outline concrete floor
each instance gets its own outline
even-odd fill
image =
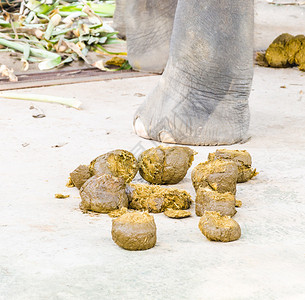
[[[199,218],[195,216],[192,206],[193,217],[182,220],[172,220],[161,214],[154,215],[157,226],[157,245],[152,249],[141,252],[129,252],[118,247],[111,239],[111,219],[107,215],[83,214],[78,208],[80,198],[77,188],[70,189],[65,186],[70,172],[80,164],[89,163],[94,157],[113,149],[120,148],[138,152],[158,144],[140,138],[133,133],[131,124],[134,112],[146,95],[158,81],[159,76],[24,90],[24,92],[75,97],[84,103],[81,111],[59,105],[0,99],[0,137],[1,143],[0,166],[0,299],[55,299],[199,299],[305,299],[305,237],[304,233],[305,223],[304,181],[305,167],[305,74],[295,69],[274,69],[255,67],[253,89],[250,98],[251,116],[251,138],[247,143],[226,147],[230,149],[247,149],[253,157],[253,165],[261,173],[249,182],[238,185],[237,198],[244,203],[234,218],[241,225],[242,235],[240,240],[230,243],[217,243],[208,241],[198,229]],[[209,152],[215,151],[216,147],[193,147],[198,153],[192,167],[206,159]],[[31,104],[45,111],[46,117],[41,119],[32,118]],[[187,189],[194,196],[189,173],[177,187]],[[55,199],[55,193],[71,194],[68,199]]]
[[[231,149],[246,149],[253,155],[253,164],[260,173],[255,179],[238,186],[237,198],[244,202],[235,218],[241,224],[242,236],[240,240],[227,244],[209,242],[198,229],[199,218],[195,216],[184,220],[172,220],[161,214],[154,215],[158,230],[158,241],[155,248],[142,252],[128,252],[115,245],[111,238],[111,219],[106,215],[82,214],[78,207],[80,200],[78,190],[65,188],[69,172],[81,163],[87,163],[96,156],[112,149],[121,148],[136,151],[156,145],[155,143],[141,139],[132,132],[131,123],[133,112],[143,99],[135,93],[147,94],[159,77],[143,78],[94,83],[35,89],[36,93],[77,97],[83,102],[83,110],[77,110],[54,104],[37,104],[47,115],[42,120],[31,117],[30,103],[16,100],[1,100],[0,105],[1,172],[0,233],[0,299],[305,299],[304,271],[305,267],[304,251],[305,247],[304,227],[305,223],[304,182],[305,160],[305,95],[304,74],[295,69],[277,70],[256,67],[250,103],[252,112],[251,131],[252,138],[245,144],[227,147]],[[193,166],[205,160],[209,152],[214,151],[217,147],[194,147],[198,153]],[[189,175],[178,186],[194,194]],[[71,194],[69,199],[55,199],[54,193]]]

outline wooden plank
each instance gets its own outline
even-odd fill
[[[109,80],[131,78],[149,76],[157,75],[143,72],[128,71],[124,71],[104,72],[98,69],[94,68],[88,68],[86,69],[75,69],[66,71],[64,70],[54,72],[37,72],[26,74],[16,74],[18,78],[18,82],[10,82],[5,78],[0,78],[0,91],[28,88],[48,86],[59,85],[72,84],[84,82],[103,81]]]

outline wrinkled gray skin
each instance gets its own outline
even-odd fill
[[[125,9],[127,0],[116,0],[116,7],[115,12],[113,18],[113,26],[115,30],[119,32],[119,37],[123,38],[124,40],[126,37],[126,33],[125,14]]]
[[[253,0],[245,0],[241,1],[233,0],[178,0],[171,40],[169,58],[163,74],[158,84],[135,114],[134,121],[135,132],[142,137],[163,142],[196,145],[209,145],[232,144],[246,139],[249,123],[249,116],[248,97],[250,92],[253,74]],[[128,4],[138,9],[130,9],[128,20],[138,25],[133,27],[126,23],[128,49],[132,49],[134,44],[139,47],[138,52],[145,52],[145,47],[153,41],[162,39],[162,33],[154,28],[162,28],[163,13],[156,15],[155,11],[162,8],[164,0],[128,0]],[[150,63],[160,60],[164,55],[164,48],[160,53],[156,53],[149,59]],[[150,9],[154,11],[152,24],[151,15],[146,12]],[[131,52],[131,65],[136,59]],[[148,9],[139,15],[139,10]],[[137,54],[140,61],[143,57],[141,54]],[[145,34],[141,34],[142,27],[144,27]],[[135,32],[129,32],[132,28],[136,28]],[[153,2],[154,6],[148,4]],[[147,27],[151,30],[149,34]]]
[[[121,36],[125,33],[127,41],[128,60],[134,70],[138,70],[156,73],[162,73],[166,64],[168,59],[170,42],[177,3],[177,0],[168,0],[164,1],[154,0],[116,0],[116,10],[114,16],[114,26],[115,30],[119,31]]]

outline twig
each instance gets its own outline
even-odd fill
[[[271,2],[267,2],[270,4],[278,6],[291,6],[289,5],[297,6],[301,6],[305,5],[305,2],[297,2],[299,3],[295,2],[279,3]]]

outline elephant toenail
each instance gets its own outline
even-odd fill
[[[148,135],[144,125],[140,118],[138,117],[137,117],[134,122],[134,130],[137,135],[144,138],[149,139],[150,139]]]
[[[161,142],[168,143],[176,143],[176,142],[170,133],[169,133],[165,131],[161,131],[159,134],[159,138]]]

